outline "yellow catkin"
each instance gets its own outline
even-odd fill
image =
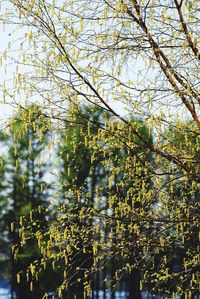
[[[33,282],[31,280],[30,285],[30,291],[33,291]]]
[[[14,225],[13,221],[10,225],[11,232],[15,231],[14,230]]]
[[[20,275],[21,274],[17,273],[17,283],[20,283]]]

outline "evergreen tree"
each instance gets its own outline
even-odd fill
[[[10,255],[8,254],[9,250],[9,233],[5,220],[6,215],[11,207],[10,204],[9,199],[7,195],[8,191],[8,188],[6,180],[6,165],[3,150],[7,150],[7,145],[8,137],[7,135],[0,132],[0,146],[1,150],[0,159],[0,211],[1,209],[0,218],[0,246],[1,250],[0,255],[0,279],[8,279],[10,269],[10,265],[9,263],[10,259]]]
[[[175,174],[171,173],[171,175],[167,174],[163,180],[163,187],[159,190],[166,193],[166,200],[162,202],[164,209],[159,211],[159,215],[161,219],[160,224],[162,231],[163,242],[167,243],[159,254],[156,254],[153,263],[155,267],[149,267],[147,278],[150,287],[155,292],[162,294],[182,294],[183,299],[187,293],[191,299],[199,295],[198,276],[198,268],[196,261],[198,255],[199,233],[198,215],[197,213],[200,193],[192,178],[193,172],[199,172],[199,160],[200,156],[199,147],[199,136],[192,122],[176,123],[167,130],[165,132],[163,144],[171,147],[172,152],[176,148],[182,163],[187,166],[191,176],[187,177],[181,169]],[[158,203],[162,194],[161,194],[158,195]],[[172,235],[170,244],[167,242]],[[172,162],[172,170],[175,167]],[[165,168],[165,164],[160,166]]]
[[[84,221],[82,224],[78,218],[83,205],[86,211],[89,208],[94,208],[96,185],[103,182],[101,182],[105,175],[105,171],[102,173],[102,168],[98,163],[98,158],[94,162],[92,159],[92,151],[88,146],[85,137],[89,129],[88,121],[92,122],[95,126],[91,129],[96,131],[95,124],[98,125],[103,113],[103,109],[88,107],[84,107],[80,112],[83,117],[82,121],[79,115],[75,114],[71,116],[71,124],[67,124],[61,136],[61,142],[58,150],[58,154],[61,159],[61,163],[60,178],[63,201],[66,207],[73,207],[73,214],[76,219],[76,225],[80,225],[80,230],[84,225]],[[80,237],[80,240],[77,245],[78,249],[74,251],[73,255],[74,255],[73,267],[67,273],[73,277],[71,283],[73,286],[69,287],[68,292],[69,298],[83,298],[84,294],[84,276],[83,269],[91,269],[93,258],[93,253],[92,244],[84,244]],[[87,219],[85,225],[92,227],[94,226],[93,219]],[[79,193],[76,198],[71,198],[71,191],[74,191],[79,189]],[[81,126],[77,128],[74,124],[75,119],[81,121]],[[95,286],[93,280],[92,284],[93,291],[99,286]],[[92,271],[89,277],[94,280]],[[87,253],[85,253],[86,249],[81,250],[83,247],[87,247]],[[81,193],[87,194],[87,197],[82,196]],[[77,272],[77,266],[81,271]]]
[[[37,243],[31,238],[29,238],[29,233],[39,231],[40,229],[44,231],[47,226],[47,218],[48,213],[46,212],[48,191],[48,185],[45,180],[45,174],[48,166],[44,163],[40,163],[42,152],[46,143],[45,139],[47,134],[47,122],[41,117],[39,109],[35,104],[24,110],[19,108],[18,114],[10,121],[10,133],[8,133],[6,141],[9,148],[8,154],[4,159],[4,168],[1,167],[1,176],[5,176],[1,186],[1,204],[4,200],[4,212],[2,219],[4,224],[1,228],[7,236],[6,243],[7,252],[6,256],[7,262],[7,277],[11,282],[11,289],[12,299],[15,293],[18,299],[38,298],[44,294],[45,290],[51,290],[51,287],[46,280],[47,274],[45,278],[41,279],[40,283],[32,292],[32,286],[26,273],[26,269],[29,267],[32,273],[35,266],[33,262],[41,257]],[[33,224],[33,228],[29,228],[25,235],[24,230],[24,225],[29,221]],[[23,249],[21,245],[25,245]],[[24,129],[24,122],[26,125]],[[16,258],[16,251],[18,254]]]
[[[111,246],[109,254],[104,255],[105,260],[97,264],[94,270],[96,279],[96,288],[93,282],[93,285],[98,297],[98,288],[103,286],[97,279],[100,279],[99,272],[105,280],[106,275],[110,276],[112,298],[115,298],[115,286],[122,283],[116,279],[116,269],[118,269],[120,264],[124,267],[127,262],[131,270],[127,271],[126,277],[128,278],[127,290],[128,288],[130,298],[140,298],[140,278],[141,274],[139,268],[143,266],[139,263],[138,268],[136,265],[143,255],[143,249],[134,249],[134,234],[130,232],[129,227],[131,220],[135,216],[134,212],[139,214],[140,208],[140,203],[137,190],[143,187],[138,185],[139,182],[149,188],[152,183],[150,179],[146,178],[142,170],[139,174],[132,169],[132,174],[131,176],[124,172],[124,167],[129,156],[127,148],[112,148],[112,138],[103,144],[100,139],[101,145],[105,150],[104,154],[101,150],[95,157],[91,147],[87,143],[88,129],[98,140],[98,128],[99,124],[104,125],[106,121],[111,123],[111,116],[102,109],[89,107],[85,107],[83,112],[84,116],[81,126],[77,127],[73,124],[64,130],[61,145],[58,152],[61,156],[62,164],[61,177],[63,194],[64,192],[66,201],[68,197],[68,204],[74,204],[74,199],[71,199],[69,190],[84,189],[84,194],[88,193],[88,199],[80,198],[76,205],[81,205],[81,200],[85,207],[90,207],[96,210],[99,215],[95,220],[101,222],[100,213],[102,212],[113,218],[111,225],[105,229],[105,238],[108,238],[111,232],[117,235],[115,229],[117,222],[122,221],[119,208],[121,204],[127,205],[128,213],[126,216],[129,220],[126,225],[126,236],[124,236],[133,246],[129,248],[128,258],[118,257],[122,254],[115,255]],[[145,125],[143,121],[137,120],[132,120],[133,125],[138,127],[140,133],[146,141],[152,144],[152,137],[151,132]],[[148,152],[142,153],[143,147],[138,147],[133,155],[133,159],[142,154],[142,163],[151,162],[153,157]],[[108,183],[113,169],[118,169],[113,178],[113,182],[108,189]],[[115,203],[110,207],[109,198],[115,198]],[[102,241],[97,235],[94,240],[100,245]],[[92,218],[90,222],[91,227],[98,226]],[[78,286],[76,286],[76,293],[83,294]],[[134,138],[135,144],[140,144],[141,141]],[[132,192],[128,201],[127,199],[127,192]],[[89,259],[94,259],[94,255],[90,254]],[[77,209],[76,213],[78,216],[81,210]],[[97,204],[97,195],[101,200]],[[87,256],[83,256],[83,261],[87,260]],[[140,174],[140,181],[137,177]],[[88,122],[84,122],[84,117]],[[147,204],[147,209],[151,207]],[[123,180],[127,183],[122,184]],[[115,236],[112,241],[115,242]],[[81,259],[79,255],[79,264]],[[144,180],[141,179],[144,175]],[[111,160],[109,156],[112,156]]]

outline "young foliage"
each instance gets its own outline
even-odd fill
[[[199,91],[199,1],[158,0],[154,1],[142,0],[113,0],[81,1],[7,0],[9,8],[1,21],[14,23],[18,29],[19,51],[16,63],[17,67],[13,84],[13,89],[9,89],[6,81],[3,87],[4,100],[10,103],[10,98],[15,100],[23,97],[31,102],[36,101],[40,107],[39,119],[48,125],[51,119],[51,133],[63,131],[65,135],[60,138],[60,157],[62,167],[60,185],[54,197],[61,201],[56,217],[45,232],[38,231],[33,233],[37,239],[43,258],[36,269],[46,268],[47,263],[61,267],[63,275],[62,283],[57,290],[58,297],[62,297],[69,285],[74,283],[74,278],[83,285],[83,297],[91,293],[93,275],[103,268],[107,259],[116,258],[126,262],[121,267],[119,262],[113,278],[109,278],[113,288],[123,275],[139,267],[141,271],[140,289],[148,288],[148,278],[152,276],[150,288],[152,292],[182,294],[191,298],[198,290],[199,236],[195,233],[199,230],[197,201],[200,181],[199,162],[199,130],[200,126],[199,111],[200,100]],[[122,103],[132,117],[123,117],[113,106]],[[83,111],[88,104],[102,112],[103,116],[95,118],[90,111]],[[47,125],[34,126],[42,141]],[[96,166],[102,177],[92,186]],[[8,48],[2,57],[2,63],[9,61]],[[77,261],[80,253],[80,265],[73,268]],[[27,72],[19,65],[27,65]],[[24,132],[28,126],[24,121]],[[179,265],[174,269],[173,261]],[[24,106],[21,100],[17,103]],[[34,118],[31,123],[35,124]]]

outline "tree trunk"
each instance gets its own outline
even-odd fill
[[[129,276],[129,299],[141,299],[140,284],[140,271],[137,269],[133,269]]]
[[[111,260],[111,299],[115,299],[115,294],[114,283],[115,269],[115,262],[113,257]]]
[[[12,252],[10,247],[11,255],[11,298],[14,299],[15,295],[14,295],[16,291],[16,267],[14,258],[14,254]],[[14,213],[16,210],[16,193],[17,191],[15,177],[14,175],[13,184],[13,210],[12,214],[13,214],[11,218],[11,222],[15,222],[15,217]],[[15,232],[11,232],[10,237],[11,242],[11,246],[15,244],[16,242],[16,234]]]
[[[106,281],[105,280],[107,272],[107,267],[104,267],[103,274],[102,278],[103,277],[104,278],[103,281],[103,299],[106,299],[106,291],[107,293],[106,288],[107,290],[106,285]]]
[[[97,271],[96,276],[96,285],[95,283],[96,296],[93,298],[98,299],[99,299],[99,279],[100,281],[99,275],[100,277],[99,271]]]

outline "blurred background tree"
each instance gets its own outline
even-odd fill
[[[45,146],[48,130],[46,120],[40,116],[39,106],[33,105],[25,109],[19,109],[18,113],[10,122],[10,130],[5,136],[1,136],[1,142],[8,152],[7,156],[2,159],[1,174],[1,203],[3,210],[1,225],[3,248],[5,248],[1,253],[5,256],[2,268],[5,272],[4,277],[10,281],[12,298],[16,296],[21,299],[32,298],[41,298],[46,289],[50,291],[59,278],[58,273],[52,274],[52,272],[42,274],[40,282],[32,291],[30,287],[30,281],[27,279],[26,270],[36,259],[40,259],[41,255],[37,243],[33,240],[25,237],[24,232],[24,226],[29,220],[33,224],[32,228],[27,229],[34,232],[40,227],[44,232],[48,225],[51,215],[46,208],[50,204],[46,201],[49,196],[50,189],[47,182],[48,178],[45,176],[50,166],[41,160],[42,152]],[[19,244],[19,251],[17,257],[12,253],[12,247]],[[48,279],[53,280],[49,286]],[[23,127],[26,122],[26,128]],[[40,127],[40,133],[37,132]]]

